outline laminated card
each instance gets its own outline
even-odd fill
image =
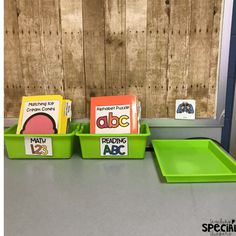
[[[115,96],[93,97],[91,98],[90,117],[90,133],[101,134],[106,134],[110,133],[119,134],[124,134],[137,133],[139,132],[138,125],[138,102],[136,96],[127,95],[125,96]]]
[[[58,95],[44,95],[42,96],[23,96],[22,101],[20,115],[17,130],[17,134],[46,134],[65,133],[65,123],[62,127],[63,115],[63,100],[62,96]],[[61,129],[64,127],[64,130]]]

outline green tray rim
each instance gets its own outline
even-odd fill
[[[236,160],[220,146],[210,139],[168,139],[156,140],[157,139],[151,141],[151,142],[153,146],[154,152],[159,165],[161,171],[163,176],[168,178],[169,177],[212,177],[216,176],[220,177],[224,177],[224,176],[228,177],[231,176],[236,177],[236,175],[236,173],[215,174],[187,174],[189,175],[183,174],[168,174],[166,173],[164,168],[159,160],[158,148],[156,146],[155,148],[155,143],[158,142],[165,142],[163,143],[170,142],[200,142],[198,141],[205,142],[209,142],[224,155],[224,157],[228,159],[235,167],[236,165]],[[176,181],[176,183],[179,182],[181,181]],[[222,181],[223,182],[224,182],[223,178]],[[191,180],[188,182],[192,182]],[[236,178],[235,177],[235,182],[236,180]]]
[[[79,122],[71,122],[70,126],[71,125],[75,125],[76,126],[74,130],[69,133],[63,134],[17,134],[7,133],[10,132],[13,128],[14,130],[17,126],[17,124],[15,124],[4,130],[4,137],[13,137],[17,138],[24,137],[56,137],[54,138],[59,137],[64,137],[75,136],[76,131],[79,129],[80,129],[81,123]]]
[[[145,126],[146,133],[134,134],[117,134],[113,133],[103,134],[97,134],[83,133],[84,126],[91,124],[88,122],[84,123],[81,123],[81,125],[79,129],[77,129],[75,135],[79,137],[147,137],[151,135],[150,129],[147,123],[141,123],[140,126]]]

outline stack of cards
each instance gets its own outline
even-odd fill
[[[66,134],[68,125],[71,118],[71,107],[72,101],[65,99],[60,95],[44,95],[40,96],[23,96],[22,101],[20,113],[17,130],[17,134]]]
[[[91,98],[90,117],[90,133],[95,134],[104,134],[108,133],[121,134],[130,134],[134,133],[135,134],[139,133],[139,124],[141,108],[140,104],[135,96],[127,95],[125,96],[115,96],[93,97]]]

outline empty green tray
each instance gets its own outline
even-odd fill
[[[153,140],[152,142],[156,156],[158,165],[161,172],[166,182],[176,182],[174,183],[183,182],[229,182],[236,181],[236,161],[226,152],[219,146],[211,140],[206,139],[204,140]]]

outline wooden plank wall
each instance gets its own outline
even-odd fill
[[[215,105],[217,85],[217,78],[222,0],[87,0],[5,0],[5,37],[4,41],[5,57],[5,117],[18,117],[21,96],[37,94],[60,94],[73,100],[73,117],[78,118],[89,117],[90,96],[126,94],[136,94],[142,102],[142,117],[153,118],[173,118],[175,111],[175,100],[185,98],[196,99],[198,118],[213,118],[215,114]]]

